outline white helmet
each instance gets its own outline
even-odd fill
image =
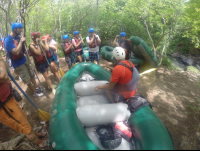
[[[113,51],[113,58],[114,56],[116,60],[120,60],[125,59],[126,53],[125,55],[125,50],[123,48],[119,47],[115,47]]]

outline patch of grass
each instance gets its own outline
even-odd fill
[[[166,66],[171,70],[177,69],[172,65],[172,62],[167,58],[169,57],[163,57],[162,62],[162,66]]]
[[[189,105],[188,108],[193,112],[200,112],[200,99],[198,99],[192,104],[194,105]]]
[[[198,73],[200,73],[200,72],[196,67],[192,66],[188,66],[187,69],[189,72]]]

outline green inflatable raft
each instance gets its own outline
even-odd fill
[[[101,53],[102,57],[108,60],[113,62],[114,61],[113,54],[113,49],[115,48],[108,46],[103,46],[101,49]],[[143,59],[138,58],[132,55],[131,55],[129,60],[136,66],[139,65],[143,64]]]
[[[85,54],[85,58],[88,62],[89,60],[89,47],[84,47],[83,49],[84,55],[82,55],[82,60],[84,60],[84,56]],[[79,61],[77,57],[75,53],[75,56],[76,62],[80,62]]]
[[[59,150],[96,150],[103,149],[98,139],[95,135],[93,131],[96,126],[103,124],[108,124],[107,118],[111,122],[119,122],[124,118],[130,122],[130,126],[133,134],[133,138],[136,150],[172,150],[174,149],[172,140],[165,126],[158,117],[148,105],[144,107],[139,109],[135,114],[129,112],[127,108],[127,104],[121,103],[116,103],[112,104],[107,101],[103,90],[95,91],[94,88],[97,85],[104,84],[111,79],[111,73],[99,66],[95,64],[88,62],[83,62],[78,64],[77,64],[68,71],[62,79],[57,89],[54,99],[51,112],[50,123],[50,144],[52,149]],[[126,150],[131,149],[130,144],[123,140],[121,144],[117,149]],[[118,111],[114,114],[107,114],[108,113]],[[112,116],[118,116],[116,117],[112,119]]]
[[[152,67],[157,68],[159,63],[158,62],[157,58],[154,54],[153,52],[147,44],[142,38],[136,36],[132,36],[131,38],[130,36],[130,40],[133,45],[135,45],[134,50],[135,51],[133,51],[136,56],[136,57],[141,58],[148,60],[148,61],[151,65]]]

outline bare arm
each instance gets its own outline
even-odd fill
[[[114,86],[118,83],[110,81],[108,84],[102,85],[95,87],[95,91],[98,91],[100,89],[106,90],[110,90],[114,88]]]
[[[111,72],[114,68],[109,66],[107,61],[105,59],[106,67],[107,68],[111,69]]]
[[[72,47],[73,49],[73,44],[69,44],[71,45],[66,49],[65,48],[65,52],[69,51],[69,49],[70,51]]]
[[[33,45],[30,45],[30,48],[33,53],[37,55],[41,55],[41,51],[39,46],[37,46],[37,50]]]
[[[45,52],[49,51],[49,47],[47,43],[47,39],[45,38],[43,42],[40,43],[42,47],[43,49],[44,47],[44,51],[47,51]]]
[[[119,36],[118,34],[115,38],[114,42],[113,43],[113,47],[118,47],[119,45],[118,41],[117,43],[117,38],[119,38]]]
[[[22,44],[25,40],[26,41],[25,37],[22,37],[19,42],[18,46],[12,49],[11,52],[15,55],[19,55],[22,49]]]
[[[81,34],[79,34],[81,39],[79,43],[77,45],[75,41],[73,44],[76,49],[81,43],[84,43],[83,38],[82,40]],[[74,39],[75,39],[75,38],[74,37]]]
[[[0,56],[0,83],[2,83],[8,80],[8,75],[6,69],[6,67],[1,56],[1,53]]]
[[[88,43],[87,41],[88,45],[91,45],[92,44],[94,40],[94,35]]]

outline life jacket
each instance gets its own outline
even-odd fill
[[[121,65],[127,67],[132,73],[132,77],[130,81],[126,84],[125,85],[117,84],[116,86],[117,90],[122,91],[134,91],[137,87],[138,82],[139,78],[139,74],[136,68],[131,65],[133,64],[129,61],[128,61],[131,66],[130,68],[127,64],[126,64],[122,62],[121,62],[117,65]]]
[[[17,60],[23,57],[23,50],[25,50],[24,44],[23,46],[22,44],[22,49],[19,54],[20,55],[16,55],[11,52],[10,53],[10,58],[13,60]],[[18,40],[13,39],[10,35],[4,39],[8,38],[12,39],[14,43],[15,46],[17,47],[19,44],[20,38],[16,39]]]
[[[74,38],[76,45],[81,41],[80,38],[76,39],[77,38]],[[81,45],[81,44],[76,48],[74,49],[76,50],[82,48]]]
[[[8,111],[7,109],[9,109],[10,112],[13,112],[13,110],[6,106],[5,107],[5,103],[6,103],[13,97],[12,86],[10,82],[8,81],[10,80],[6,81],[2,84],[7,84],[7,88],[0,86],[0,90],[2,94],[2,92],[11,91],[8,93],[10,93],[6,99],[7,100],[2,101],[4,100],[1,100],[3,98],[0,98],[0,109],[1,107],[7,115],[17,122],[20,123],[20,122],[15,119]]]
[[[70,46],[71,42],[64,43],[64,41],[61,45],[61,46],[63,50],[64,54],[68,54],[72,52],[72,48],[66,52],[64,51]],[[66,49],[63,49],[64,48]]]
[[[33,53],[31,53],[34,59],[35,63],[36,64],[40,64],[44,62],[46,61],[44,60],[46,60],[44,55],[41,51],[41,55],[37,55],[32,52]],[[30,44],[29,47],[29,51],[30,49],[30,45],[33,45],[37,50],[37,46],[33,44]]]
[[[50,50],[46,52],[46,56],[48,60],[49,59],[53,57],[53,56]]]
[[[92,44],[88,46],[91,48],[96,48],[94,47],[99,46],[99,44],[97,40],[95,39],[94,39]],[[93,37],[89,37],[90,41],[92,38]],[[96,40],[96,45],[95,43]]]
[[[5,48],[4,41],[5,43],[5,39],[4,37],[1,43],[1,45],[4,49]]]

